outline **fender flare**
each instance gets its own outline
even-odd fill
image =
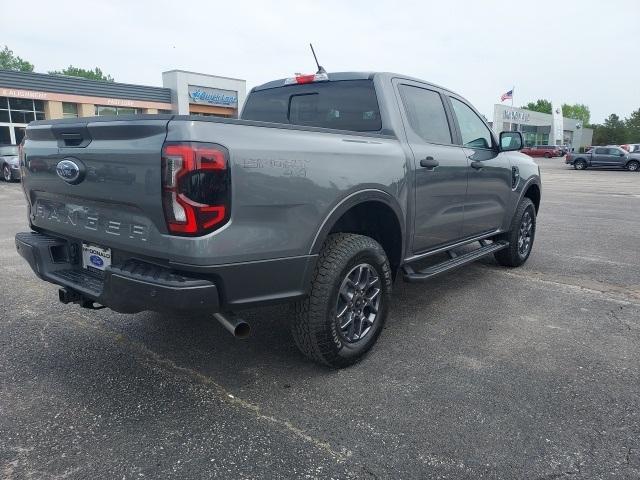
[[[526,193],[531,186],[535,184],[538,188],[540,192],[540,206],[542,202],[542,189],[540,179],[538,176],[533,176],[526,181],[522,187],[516,206],[517,207],[524,197]]]
[[[393,210],[395,214],[401,229],[403,255],[404,255],[405,225],[404,214],[397,200],[389,194],[379,189],[367,189],[354,192],[344,198],[336,205],[331,210],[318,229],[312,243],[309,253],[314,255],[318,254],[329,233],[337,221],[350,209],[355,206],[366,202],[375,201],[385,204]]]

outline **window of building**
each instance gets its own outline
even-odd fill
[[[111,106],[95,105],[95,113],[97,116],[114,115],[124,115],[137,114],[139,113],[137,108],[127,107],[117,107]]]
[[[26,124],[32,121],[44,119],[44,102],[37,100],[18,98],[4,97],[0,97],[0,122],[9,123]]]
[[[73,118],[78,117],[78,107],[76,103],[72,103],[64,102],[62,104],[63,118]]]
[[[450,96],[455,115],[461,132],[463,145],[473,148],[492,148],[493,143],[491,133],[479,116],[466,104]]]
[[[450,131],[444,107],[440,94],[434,91],[407,85],[400,85],[399,88],[411,128],[423,139],[428,142],[443,144],[451,144],[452,140]]]

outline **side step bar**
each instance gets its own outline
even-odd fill
[[[483,257],[508,247],[509,243],[505,241],[498,241],[490,244],[481,241],[481,247],[475,250],[460,255],[456,255],[452,250],[447,252],[451,258],[443,262],[428,267],[420,271],[415,271],[410,264],[403,265],[403,276],[404,280],[411,283],[423,281],[442,273],[449,271],[475,261]]]

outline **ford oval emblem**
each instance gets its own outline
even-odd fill
[[[82,174],[84,170],[76,161],[69,159],[64,159],[58,163],[56,167],[56,172],[58,176],[66,182],[72,184],[79,183],[82,179]]]
[[[101,267],[104,265],[104,261],[99,256],[95,255],[91,255],[89,258],[90,262],[95,266],[97,267]]]

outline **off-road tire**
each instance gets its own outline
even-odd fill
[[[338,233],[329,236],[322,248],[314,271],[309,295],[294,305],[294,314],[291,327],[292,335],[297,346],[304,355],[317,362],[333,368],[342,368],[353,364],[361,360],[374,344],[382,331],[388,312],[392,288],[392,274],[390,264],[383,248],[372,238],[356,234]],[[374,268],[379,280],[381,297],[376,318],[368,333],[355,343],[350,343],[342,339],[336,319],[336,308],[340,289],[344,279],[353,268],[364,263]]]
[[[536,212],[534,204],[530,199],[525,197],[521,201],[518,206],[512,220],[509,231],[496,238],[496,240],[505,240],[509,242],[508,247],[493,254],[495,258],[500,265],[508,267],[518,267],[524,264],[528,258],[531,252],[535,238],[536,224]],[[519,245],[520,227],[527,211],[532,218],[532,226],[530,243],[528,248],[524,255],[520,250]]]

